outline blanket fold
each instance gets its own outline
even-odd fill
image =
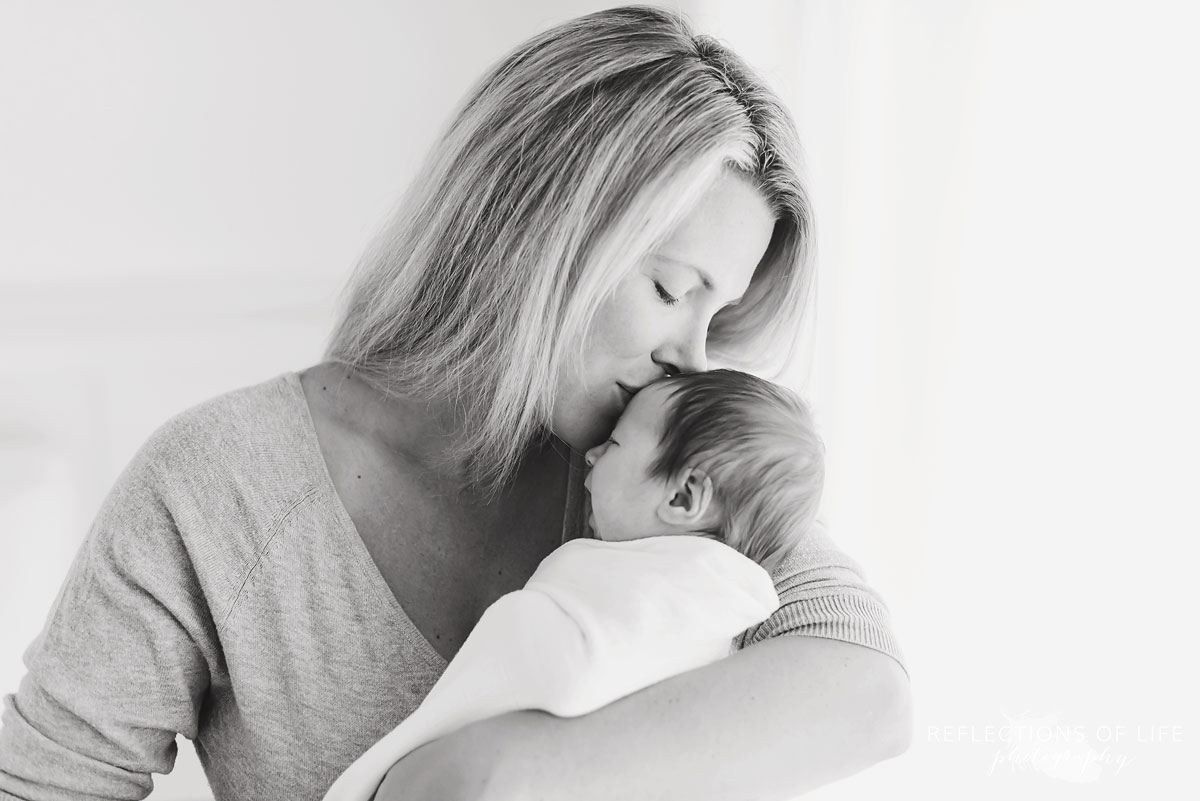
[[[564,718],[583,715],[676,674],[697,668],[729,655],[734,637],[769,617],[780,605],[770,576],[760,565],[719,541],[682,534],[616,542],[588,539],[569,540],[543,560],[523,589],[501,597],[488,608],[419,708],[353,763],[328,790],[324,801],[368,801],[391,766],[416,748],[472,722],[516,710],[536,708]]]

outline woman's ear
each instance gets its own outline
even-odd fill
[[[701,468],[685,467],[667,486],[667,492],[657,511],[659,519],[671,526],[692,529],[699,529],[707,523],[715,501],[712,479]]]

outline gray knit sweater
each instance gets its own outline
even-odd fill
[[[16,693],[4,697],[0,747],[0,799],[141,799],[152,790],[151,773],[168,773],[174,765],[177,732],[193,740],[217,801],[318,799],[343,769],[415,709],[447,665],[406,615],[369,556],[330,480],[296,372],[229,393],[178,415],[155,432],[119,477],[76,558],[41,633],[24,655],[28,672]],[[819,531],[773,573],[782,606],[771,618],[736,638],[738,648],[785,633],[825,637],[863,644],[901,660],[884,603],[862,578],[861,570]],[[582,461],[573,464],[563,541],[582,534]]]

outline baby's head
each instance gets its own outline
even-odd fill
[[[674,534],[692,534],[719,539],[769,570],[800,540],[815,516],[824,481],[824,454],[807,407],[790,391],[745,373],[729,369],[667,377],[645,387],[631,400],[607,442],[589,450],[585,457],[590,470],[585,483],[591,494],[592,518],[588,521],[599,539],[615,541]]]

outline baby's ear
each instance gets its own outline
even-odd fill
[[[706,523],[714,504],[713,482],[703,469],[691,467],[687,467],[682,470],[667,484],[665,496],[657,509],[660,520],[670,525],[692,529],[699,529]]]

